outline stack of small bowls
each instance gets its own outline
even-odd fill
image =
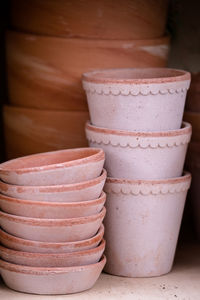
[[[143,277],[158,276],[169,272],[172,267],[187,191],[190,185],[191,177],[189,173],[183,173],[183,169],[186,152],[191,136],[191,125],[182,121],[186,94],[190,84],[190,73],[181,70],[158,68],[152,69],[118,69],[94,71],[83,75],[83,86],[86,92],[91,119],[86,125],[86,134],[90,147],[101,147],[105,152],[106,156],[105,167],[108,173],[108,177],[105,187],[107,194],[107,215],[105,221],[106,250],[107,260],[105,271],[111,274],[132,277]]]
[[[18,291],[37,294],[65,294],[79,292],[91,288],[98,278],[105,264],[106,259],[103,255],[105,244],[103,237],[104,231],[103,221],[105,214],[104,204],[107,197],[102,190],[106,179],[106,171],[102,169],[105,158],[103,149],[81,148],[44,153],[28,156],[8,161],[0,165],[0,194],[0,243],[0,264],[1,276],[8,287]]]

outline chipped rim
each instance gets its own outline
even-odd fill
[[[15,192],[20,193],[29,192],[33,192],[37,191],[37,193],[54,193],[75,191],[84,189],[97,185],[106,179],[107,175],[107,171],[103,168],[101,175],[93,179],[85,181],[78,183],[62,185],[39,186],[31,186],[25,185],[27,186],[22,186],[11,184],[1,181],[0,182],[0,190],[5,191],[12,189],[12,188],[18,190]]]
[[[179,192],[188,190],[190,186],[191,182],[191,175],[190,173],[185,171],[182,176],[173,178],[163,179],[157,180],[159,179],[153,180],[133,180],[125,179],[111,178],[107,178],[106,184],[105,186],[105,190],[109,195],[109,193],[120,194],[131,194],[136,195],[140,194],[145,195],[152,194],[156,195],[157,194],[163,194]]]
[[[47,152],[30,155],[21,157],[15,159],[9,160],[1,164],[0,165],[0,172],[3,174],[7,174],[10,172],[14,172],[20,174],[22,174],[32,172],[37,172],[55,169],[62,168],[70,167],[92,163],[100,161],[105,159],[105,155],[103,150],[100,148],[93,148],[87,147],[85,148],[80,148],[61,150]],[[49,164],[47,165],[43,165],[34,167],[14,168],[9,168],[9,165],[11,165],[16,162],[26,160],[30,160],[33,158],[38,158],[39,161],[44,156],[50,157],[51,155],[55,155],[62,153],[70,153],[68,152],[77,153],[88,152],[88,154],[84,157],[80,159],[77,159],[65,162]]]
[[[68,258],[79,257],[87,255],[91,255],[103,250],[104,251],[106,243],[104,239],[102,239],[100,243],[97,247],[90,249],[67,253],[68,252],[62,253],[46,253],[28,252],[10,249],[2,245],[0,245],[0,254],[3,253],[10,255],[21,257],[34,258],[58,258]]]
[[[0,204],[1,202],[1,201],[10,202],[11,204],[14,203],[26,206],[30,206],[48,208],[73,208],[86,208],[92,206],[99,205],[97,204],[105,203],[106,199],[106,195],[102,190],[100,197],[92,200],[88,200],[79,202],[57,202],[37,201],[25,199],[22,199],[11,197],[1,194],[0,195]]]
[[[82,225],[92,222],[95,222],[96,220],[100,220],[104,218],[106,213],[106,209],[104,206],[100,213],[93,215],[85,217],[72,218],[60,219],[48,219],[34,218],[18,216],[7,213],[0,211],[0,218],[2,219],[3,218],[9,221],[18,223],[25,224],[32,226],[51,227],[55,226],[56,227],[63,226]],[[0,222],[1,225],[1,220]]]
[[[182,81],[191,81],[191,74],[188,72],[183,70],[168,68],[117,68],[115,69],[102,69],[84,73],[83,72],[82,79],[85,82],[89,82],[97,84],[136,84],[134,85],[145,84],[164,83]],[[123,73],[121,78],[116,78],[116,75],[124,72],[124,77],[129,73],[133,72],[141,74],[141,71],[146,74],[146,77],[149,73],[156,72],[160,73],[160,76],[151,77],[147,78],[141,78],[141,75],[136,78],[123,78]],[[168,72],[169,76],[163,76]],[[109,73],[111,74],[109,77]]]
[[[126,136],[129,137],[148,137],[146,138],[153,137],[164,137],[179,136],[184,135],[191,134],[192,130],[192,128],[191,124],[186,122],[182,122],[182,128],[176,130],[160,131],[151,132],[145,131],[132,131],[118,130],[108,129],[103,127],[99,127],[92,125],[88,120],[85,127],[87,130],[106,135]]]
[[[54,247],[52,248],[66,247],[68,246],[78,248],[78,247],[90,245],[99,241],[100,243],[100,241],[103,237],[105,229],[103,224],[102,223],[96,234],[91,238],[84,240],[72,242],[46,242],[30,240],[21,238],[10,234],[5,231],[1,228],[0,229],[0,240],[2,239],[10,241],[13,243],[20,244],[29,247],[34,247],[49,248]]]
[[[34,275],[48,275],[53,274],[51,275],[66,273],[75,272],[79,272],[83,271],[83,272],[88,269],[98,268],[100,265],[102,269],[106,262],[106,258],[104,254],[98,263],[81,266],[67,267],[34,267],[19,265],[11,263],[6,262],[1,259],[0,260],[0,269],[18,273]]]

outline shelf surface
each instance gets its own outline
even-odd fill
[[[93,288],[85,292],[72,295],[52,296],[42,296],[30,295],[16,292],[9,289],[0,281],[0,299],[5,300],[33,300],[37,299],[46,300],[55,299],[60,300],[64,299],[75,300],[91,300],[116,299],[146,300],[165,299],[170,300],[174,299],[185,300],[200,300],[200,244],[195,243],[191,243],[180,246],[177,253],[173,270],[168,274],[160,277],[148,278],[127,278],[108,275],[103,273]]]

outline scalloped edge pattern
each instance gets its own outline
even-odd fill
[[[137,196],[138,195],[154,195],[163,194],[163,195],[167,194],[171,194],[178,193],[186,191],[190,188],[191,180],[191,176],[187,181],[179,183],[171,184],[144,184],[130,184],[110,183],[106,183],[104,187],[104,191],[108,194],[118,194],[129,195],[129,194]]]
[[[185,92],[189,89],[190,84],[190,80],[163,83],[159,83],[155,84],[156,83],[148,84],[138,84],[112,83],[114,84],[108,83],[106,84],[89,82],[83,80],[83,86],[84,90],[88,93],[102,95],[107,95],[120,96],[118,95],[126,96],[130,95],[134,96],[138,96],[140,94],[144,96],[150,95],[156,95],[161,94],[161,95],[178,93]]]
[[[164,148],[168,147],[169,148],[176,147],[187,144],[190,142],[191,136],[191,131],[190,133],[177,136],[165,137],[138,137],[122,136],[111,134],[105,134],[97,132],[95,132],[86,128],[86,136],[89,142],[95,143],[99,145],[103,144],[106,145],[110,145],[114,147],[128,148],[126,147],[128,147],[133,149],[138,147],[143,149],[150,148],[154,149],[159,148]]]

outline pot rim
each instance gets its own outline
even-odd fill
[[[133,84],[137,85],[144,84],[153,84],[158,83],[158,84],[171,82],[184,81],[191,81],[191,74],[188,72],[183,70],[168,68],[117,68],[115,69],[103,69],[92,71],[85,73],[83,73],[82,78],[83,81],[98,84]],[[153,77],[149,75],[156,71],[156,75]],[[137,78],[130,78],[134,76]],[[143,76],[145,78],[140,78]],[[120,77],[119,75],[122,73]],[[128,73],[130,76],[128,77]]]
[[[96,185],[100,183],[107,178],[107,171],[103,168],[101,175],[97,177],[96,178],[85,181],[83,181],[79,183],[57,185],[41,186],[31,186],[25,185],[27,186],[21,186],[7,183],[0,180],[0,191],[8,190],[10,188],[14,188],[18,190],[16,191],[22,193],[26,192],[30,192],[33,191],[38,190],[39,193],[50,193],[67,192],[80,190],[88,188]]]
[[[79,272],[84,271],[88,269],[96,268],[101,265],[103,265],[106,263],[106,259],[105,255],[103,255],[98,263],[81,266],[67,267],[34,267],[19,265],[11,263],[9,263],[0,259],[0,269],[4,269],[10,271],[18,273],[28,274],[35,275],[46,275],[53,274],[51,275],[58,274],[74,272]]]
[[[79,241],[71,242],[46,242],[30,240],[21,238],[8,233],[1,228],[0,229],[0,240],[2,236],[4,240],[8,240],[12,242],[26,246],[37,247],[49,248],[50,247],[56,247],[56,249],[59,245],[60,247],[69,246],[74,246],[78,248],[78,246],[85,244],[85,245],[94,243],[102,238],[104,234],[105,229],[103,223],[102,223],[96,234],[92,237],[91,238]]]
[[[100,197],[95,199],[78,202],[57,202],[37,201],[25,199],[21,199],[13,197],[5,196],[7,195],[0,194],[0,203],[3,201],[11,203],[11,204],[14,203],[26,206],[37,206],[47,208],[47,207],[52,208],[56,207],[57,208],[76,208],[80,207],[84,208],[85,207],[92,206],[105,202],[106,198],[106,195],[104,191],[102,191]],[[1,203],[0,206],[1,208]]]
[[[192,130],[192,127],[190,123],[186,122],[182,122],[182,128],[174,130],[162,131],[152,131],[154,132],[146,131],[129,131],[113,129],[109,129],[102,127],[98,127],[94,125],[91,124],[90,121],[87,121],[85,126],[86,130],[94,132],[103,134],[104,135],[114,135],[118,136],[137,137],[143,137],[141,138],[148,137],[146,138],[153,137],[164,137],[179,136],[189,134],[191,134]]]
[[[31,226],[37,226],[48,227],[46,226],[53,227],[66,226],[79,225],[83,225],[88,223],[93,222],[99,219],[100,220],[104,218],[106,213],[106,209],[104,206],[100,212],[100,213],[93,215],[85,217],[72,218],[60,219],[48,219],[34,218],[18,216],[7,213],[0,211],[0,218],[3,218],[7,220],[23,224],[27,224]]]
[[[65,252],[55,253],[42,253],[21,251],[8,248],[2,245],[0,245],[0,256],[2,252],[6,254],[20,257],[20,256],[24,257],[33,258],[44,258],[42,257],[49,258],[53,257],[56,258],[62,258],[79,257],[87,255],[91,255],[97,252],[102,251],[105,247],[106,243],[104,239],[102,239],[97,247],[85,250],[83,250],[75,252],[68,252],[70,253]]]
[[[72,167],[80,165],[84,165],[84,164],[97,162],[102,160],[105,159],[105,155],[103,150],[100,148],[92,148],[87,147],[83,148],[67,149],[40,153],[25,156],[16,158],[17,159],[12,159],[0,164],[0,173],[4,174],[9,175],[10,172],[15,172],[16,174],[20,174],[45,171],[54,169]],[[73,160],[57,163],[48,164],[40,165],[32,167],[31,166],[23,167],[18,166],[20,167],[15,166],[17,164],[16,163],[24,161],[24,160],[29,162],[31,160],[35,158],[36,160],[37,161],[44,157],[47,157],[47,159],[52,156],[56,156],[57,154],[70,153],[72,153],[70,152],[77,154],[86,152],[86,153],[83,158],[73,159]],[[14,164],[13,168],[12,164]]]

